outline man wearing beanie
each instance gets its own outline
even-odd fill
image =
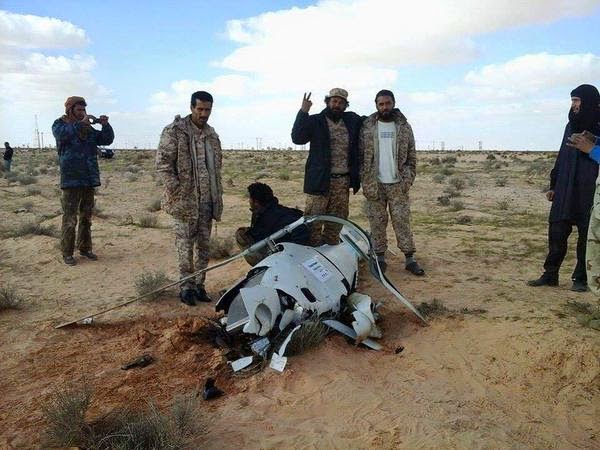
[[[571,91],[571,105],[561,147],[550,175],[550,189],[546,194],[548,200],[552,202],[549,217],[549,229],[548,233],[549,249],[544,265],[544,272],[540,278],[527,282],[531,286],[558,286],[559,270],[567,251],[567,241],[574,224],[578,230],[577,253],[577,263],[572,275],[573,284],[571,290],[578,292],[588,291],[586,268],[586,243],[589,223],[598,171],[598,164],[582,151],[569,149],[569,139],[571,135],[587,132],[596,135],[600,135],[600,94],[594,86],[584,84]]]
[[[426,274],[413,256],[416,250],[410,226],[410,211],[409,192],[416,175],[416,149],[412,129],[405,116],[395,106],[394,94],[388,90],[381,90],[376,94],[375,101],[377,111],[364,120],[359,139],[360,169],[363,193],[367,201],[367,211],[373,240],[379,263],[383,271],[386,267],[385,254],[387,247],[387,237],[388,209],[396,236],[397,245],[405,255],[405,269],[418,277]]]
[[[87,114],[86,109],[87,105],[84,98],[74,96],[67,99],[65,103],[65,114],[53,122],[52,131],[55,138],[59,157],[60,173],[60,187],[62,191],[61,202],[63,213],[61,239],[61,249],[64,263],[68,265],[76,265],[73,253],[76,244],[80,255],[95,261],[97,257],[92,251],[91,226],[91,220],[94,203],[94,188],[101,185],[97,159],[98,145],[110,145],[114,139],[114,132],[108,121],[108,116],[102,115],[98,118]],[[91,126],[97,123],[101,124],[101,131]],[[77,226],[77,240],[75,243],[75,230]]]
[[[311,94],[304,94],[301,108],[296,117],[291,134],[294,144],[303,145],[310,142],[309,154],[305,167],[304,190],[306,197],[305,215],[329,214],[346,219],[349,213],[349,189],[356,193],[360,186],[358,152],[357,140],[362,118],[353,112],[346,112],[348,105],[348,92],[340,88],[333,88],[325,98],[326,107],[319,114],[309,115],[309,111],[312,105]],[[339,242],[339,233],[342,226],[337,224],[319,222],[312,224],[309,241],[310,245],[317,246],[324,243],[334,245]]]

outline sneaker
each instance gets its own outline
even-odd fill
[[[63,256],[63,260],[65,264],[72,266],[76,265],[76,261],[72,255],[68,255],[70,256]]]
[[[547,286],[558,286],[558,278],[551,277],[544,275],[541,276],[541,277],[535,280],[531,280],[527,282],[527,285],[532,287]]]
[[[195,300],[196,296],[196,293],[194,289],[188,288],[182,288],[179,295],[181,302],[189,306],[195,306],[196,304]]]
[[[204,302],[208,303],[212,301],[211,297],[209,297],[204,287],[199,286],[195,286],[194,291],[195,296],[196,300],[200,302]]]
[[[83,251],[85,252],[80,251],[79,254],[82,256],[94,261],[98,259],[96,254],[95,254],[91,251]]]
[[[587,283],[587,282],[579,280],[573,280],[573,282],[572,286],[569,290],[576,292],[587,292],[589,289]]]
[[[413,261],[405,266],[405,269],[413,274],[417,276],[421,276],[425,275],[425,273],[424,269],[420,267],[417,261]]]

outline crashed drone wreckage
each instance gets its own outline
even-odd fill
[[[293,336],[306,322],[318,320],[329,327],[373,349],[379,350],[381,346],[371,338],[382,337],[375,323],[378,313],[369,296],[356,292],[359,259],[365,260],[373,277],[377,280],[426,325],[426,320],[419,312],[393,285],[384,274],[379,265],[368,234],[353,222],[330,215],[304,216],[234,256],[153,291],[89,315],[55,326],[61,328],[80,323],[91,323],[94,317],[138,301],[194,278],[200,274],[226,265],[251,253],[268,248],[270,254],[253,267],[246,276],[223,294],[216,304],[216,310],[226,313],[221,320],[225,333],[233,336],[243,334],[257,337],[249,346],[255,355],[264,359],[271,353],[271,367],[282,372],[286,363],[285,350]],[[276,241],[300,226],[316,222],[333,222],[343,225],[340,235],[340,244],[314,247]],[[254,356],[247,356],[232,362],[233,371],[238,371],[252,364]],[[278,350],[269,352],[273,345],[268,337],[286,335]],[[342,312],[348,312],[352,320],[351,327],[337,320]]]

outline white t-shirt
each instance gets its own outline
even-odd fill
[[[394,120],[389,122],[378,121],[377,127],[378,129],[379,153],[379,169],[378,178],[381,183],[395,183],[399,181],[397,177],[397,164],[394,158],[394,151],[396,144],[396,128]]]

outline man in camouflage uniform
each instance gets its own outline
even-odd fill
[[[209,245],[213,219],[220,221],[223,208],[221,176],[222,152],[219,136],[207,122],[212,111],[213,99],[209,92],[199,91],[191,95],[191,114],[182,119],[178,114],[173,122],[164,128],[159,143],[156,159],[156,170],[161,175],[165,188],[162,209],[174,218],[175,241],[180,275],[181,279],[207,267],[209,259]],[[181,301],[189,305],[195,305],[196,301],[211,302],[204,287],[205,273],[197,276],[195,281],[189,280],[182,285],[180,293]]]
[[[347,219],[349,211],[349,189],[356,193],[360,186],[358,151],[357,142],[361,119],[355,112],[344,112],[348,106],[348,92],[340,88],[333,88],[325,98],[326,108],[318,114],[308,115],[312,105],[311,94],[304,94],[301,109],[298,113],[292,129],[292,141],[296,144],[303,145],[310,142],[309,154],[305,168],[304,191],[307,195],[306,202],[305,215],[329,214]],[[309,243],[315,247],[324,243],[333,245],[338,243],[341,225],[329,223],[314,223],[311,228]]]
[[[102,115],[98,118],[87,114],[86,109],[87,105],[84,98],[74,96],[68,98],[65,103],[65,114],[54,122],[52,126],[52,131],[56,141],[59,158],[60,171],[61,203],[63,212],[61,238],[61,249],[64,263],[68,265],[76,265],[73,253],[76,244],[80,255],[92,260],[97,260],[97,256],[92,252],[91,221],[94,204],[94,188],[101,185],[97,157],[98,145],[110,145],[114,139],[114,132],[108,121],[108,116]],[[100,123],[102,127],[100,131],[93,128],[92,124]],[[77,242],[75,242],[75,230],[77,226]]]
[[[376,95],[375,102],[377,111],[364,120],[359,137],[359,147],[362,188],[367,201],[367,211],[376,253],[381,267],[385,270],[385,252],[387,248],[386,230],[388,221],[388,209],[396,236],[398,246],[406,256],[405,269],[420,277],[425,273],[414,257],[415,246],[410,226],[410,213],[409,190],[416,176],[416,149],[412,129],[404,115],[395,106],[394,94],[388,90],[382,90]]]

